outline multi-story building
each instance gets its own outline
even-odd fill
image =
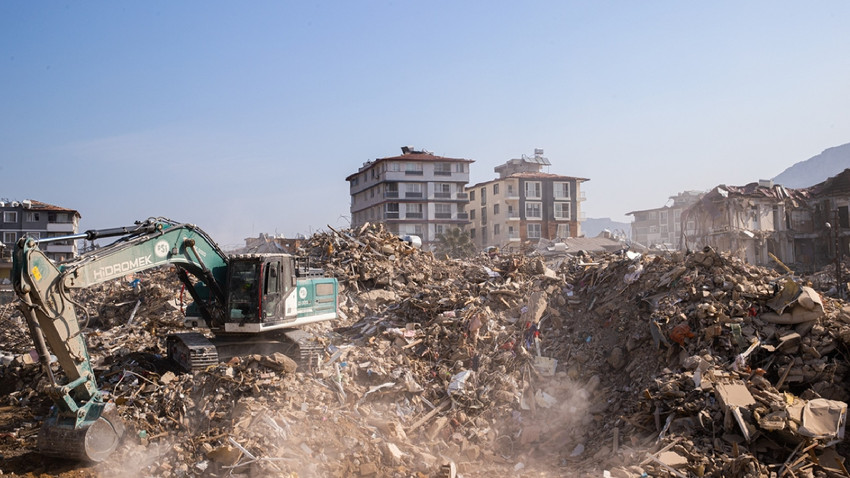
[[[741,186],[718,185],[681,213],[685,229],[681,248],[695,250],[707,246],[723,251],[727,251],[752,264],[765,265],[772,263],[772,255],[787,264],[795,263],[795,236],[804,224],[812,220],[807,204],[809,193],[804,190],[789,189],[765,180]],[[805,230],[812,228],[810,223]]]
[[[11,253],[17,240],[24,235],[42,239],[72,235],[77,233],[80,215],[76,210],[68,209],[32,200],[16,201],[1,200],[0,205],[0,239],[2,241],[0,267],[0,283],[8,283],[11,278]],[[40,248],[51,259],[59,262],[77,256],[77,246],[75,240],[65,240],[44,243]]]
[[[581,235],[580,225],[582,216],[581,203],[585,198],[580,184],[590,179],[565,176],[542,172],[542,167],[552,165],[543,155],[543,149],[536,149],[533,157],[523,156],[518,159],[512,159],[493,169],[500,176],[496,179],[465,188],[469,195],[470,204],[468,212],[471,223],[469,233],[476,246],[480,248],[495,246],[507,250],[519,250],[524,243],[537,242],[541,239],[554,240]]]
[[[661,208],[633,211],[626,214],[634,216],[634,220],[632,224],[632,240],[647,247],[656,247],[666,249],[678,249],[681,243],[683,227],[681,217],[683,211],[700,199],[703,193],[696,191],[686,191],[670,197],[671,202]]]
[[[469,167],[474,160],[442,157],[424,150],[415,150],[411,147],[402,147],[402,155],[377,159],[364,163],[357,172],[345,178],[349,183],[351,200],[350,207],[352,227],[358,227],[368,222],[385,224],[388,231],[400,235],[410,234],[419,236],[424,246],[433,243],[438,235],[454,227],[464,228],[469,222],[466,210],[468,196],[463,187],[469,182]]]

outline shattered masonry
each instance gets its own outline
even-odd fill
[[[108,476],[119,470],[143,476],[396,476],[400,477],[567,476],[708,476],[848,476],[842,459],[850,454],[845,430],[849,385],[850,306],[824,293],[835,285],[829,272],[803,278],[747,264],[709,249],[690,254],[640,255],[635,253],[482,255],[466,260],[447,260],[410,247],[379,227],[318,233],[301,246],[341,282],[341,320],[310,327],[325,347],[324,358],[312,371],[293,370],[294,363],[283,355],[243,357],[193,375],[177,373],[164,358],[163,337],[180,326],[180,286],[169,270],[159,270],[107,284],[76,294],[91,314],[87,338],[100,383],[127,422],[130,434],[110,461],[67,471],[50,461],[33,459],[39,423],[51,401],[39,391],[46,380],[29,355],[32,346],[21,318],[10,305],[2,306],[3,364],[0,368],[0,449],[2,473],[47,473],[62,476]]]

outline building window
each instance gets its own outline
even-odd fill
[[[386,203],[386,219],[399,219],[399,211],[400,211],[398,203]]]
[[[494,236],[498,236],[500,233],[500,224],[496,223],[495,225],[494,223]]]
[[[498,195],[499,193],[499,185],[500,184],[497,183],[493,184],[493,193],[494,195]]]
[[[486,187],[482,187],[481,189],[480,187],[480,193],[481,203],[482,205],[486,204]]]
[[[423,218],[423,205],[418,203],[416,204],[406,204],[406,209],[405,218]]]
[[[525,198],[542,198],[542,190],[540,182],[531,181],[527,181],[525,184]]]
[[[451,167],[451,163],[435,163],[434,168],[434,174],[440,176],[451,176],[452,172]]]
[[[570,220],[571,216],[570,203],[566,202],[555,202],[554,205],[554,217],[557,219]]]
[[[514,217],[514,209],[512,204],[508,204],[507,207],[507,213],[509,218],[512,217]]]
[[[554,190],[554,197],[557,199],[570,199],[570,184],[567,182],[556,182],[553,184]]]
[[[538,202],[526,202],[525,207],[526,205],[526,212],[525,214],[526,218],[531,218],[542,219],[542,203]]]
[[[452,209],[450,204],[437,203],[435,206],[435,218],[440,219],[450,219],[452,216]]]
[[[514,193],[514,191],[513,184],[508,184],[507,187],[507,192],[508,196],[512,196]]]
[[[40,218],[40,216],[38,212],[26,212],[25,215],[25,222],[38,222]]]
[[[662,223],[666,223],[668,220],[668,215],[667,211],[660,211],[659,214],[659,221]]]
[[[451,198],[451,183],[436,183],[435,186],[434,198]]]
[[[650,225],[649,228],[649,233],[652,234],[658,233],[658,226],[656,225]]]
[[[499,214],[500,206],[498,203],[493,205],[493,213],[494,215],[498,215]]]
[[[400,172],[401,170],[401,164],[398,162],[390,162],[389,165],[389,171],[394,172]]]
[[[465,172],[465,167],[464,163],[456,163],[455,168],[456,172],[461,173]]]
[[[384,198],[398,198],[399,196],[398,183],[387,183],[385,187]]]
[[[475,211],[475,209],[471,209],[469,212],[469,219],[471,220],[475,220],[476,216]]]
[[[486,207],[482,207],[481,210],[481,223],[482,225],[486,225],[487,223],[487,211]],[[483,231],[482,234],[484,234]]]
[[[407,162],[405,165],[405,175],[423,175],[423,168],[421,163],[411,162]]]
[[[17,236],[16,232],[4,232],[3,235],[3,242],[7,244],[12,245],[16,242],[17,238]]]
[[[476,230],[475,228],[471,228],[469,233],[470,239],[475,239],[476,235]]]
[[[405,198],[423,198],[422,187],[422,183],[405,183]]]
[[[648,213],[648,220],[656,220],[657,218],[657,212],[655,211],[653,211]]]
[[[527,235],[528,239],[539,239],[541,236],[541,224],[527,224]]]
[[[435,233],[436,235],[440,235],[444,234],[444,225],[440,224],[436,224],[435,227]]]
[[[508,237],[511,238],[515,238],[517,237],[515,232],[514,227],[509,225],[508,228]]]
[[[571,237],[570,236],[570,224],[558,224],[557,229],[557,237],[562,239]]]
[[[17,211],[5,211],[3,215],[4,221],[4,222],[9,223],[17,223],[18,221],[18,215]]]
[[[471,201],[475,201],[475,190],[470,190],[469,193],[469,200]]]

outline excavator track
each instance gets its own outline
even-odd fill
[[[299,369],[304,370],[311,370],[317,367],[322,356],[324,348],[319,342],[315,340],[313,335],[302,330],[295,329],[286,332],[285,336],[294,344],[295,348],[292,352],[287,355],[298,363]]]
[[[245,336],[220,336],[210,339],[199,333],[190,332],[169,335],[167,339],[168,358],[187,371],[200,371],[235,357],[243,357],[251,355],[270,355],[274,353],[282,353],[295,361],[299,371],[313,370],[320,361],[323,351],[323,346],[315,340],[312,334],[297,329],[293,329],[267,337]]]
[[[186,371],[193,372],[203,370],[211,366],[215,366],[219,364],[219,356],[215,345],[202,334],[194,332],[187,332],[185,333],[171,334],[166,339],[166,343],[168,358]]]

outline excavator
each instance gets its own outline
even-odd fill
[[[316,359],[321,348],[299,326],[338,318],[337,279],[322,276],[321,270],[304,266],[292,255],[280,253],[246,254],[227,254],[203,231],[196,226],[160,217],[136,222],[133,226],[88,231],[79,234],[41,239],[25,236],[16,241],[13,253],[13,285],[19,298],[18,305],[25,318],[41,363],[50,382],[47,392],[54,403],[39,432],[37,445],[43,455],[97,462],[106,459],[117,447],[126,429],[115,406],[98,387],[83,332],[89,312],[72,297],[71,292],[152,268],[169,265],[174,267],[180,280],[193,299],[185,313],[185,326],[209,328],[211,339],[199,332],[179,332],[166,337],[167,357],[188,372],[203,369],[235,355],[285,353],[302,365]],[[39,248],[39,244],[52,241],[85,239],[91,241],[109,237],[118,238],[111,244],[85,252],[67,262],[55,263]],[[56,374],[50,366],[54,356],[63,374]],[[78,309],[84,312],[86,320],[81,328],[77,313]]]

